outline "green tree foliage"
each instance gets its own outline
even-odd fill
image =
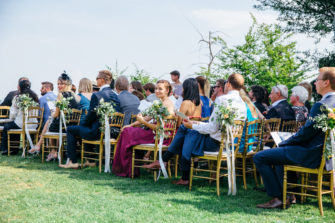
[[[279,12],[279,20],[286,22],[287,26],[287,30],[292,31],[297,31],[302,33],[306,33],[310,35],[317,34],[315,35],[323,36],[332,32],[335,34],[335,0],[256,0],[261,4],[255,5],[255,7],[262,10],[267,9],[272,9]]]
[[[277,25],[257,24],[255,18],[253,18],[253,23],[245,37],[245,43],[233,47],[229,47],[223,38],[218,36],[213,37],[213,42],[223,47],[217,56],[219,63],[215,64],[216,68],[214,69],[217,75],[219,74],[225,78],[230,74],[234,72],[241,73],[245,78],[245,84],[249,87],[253,85],[261,85],[269,89],[278,84],[285,84],[290,89],[305,78],[308,78],[304,75],[309,69],[309,63],[304,59],[305,55],[296,51],[296,42],[290,42],[289,40],[292,34],[288,33],[284,33],[282,29]]]

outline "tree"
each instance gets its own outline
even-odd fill
[[[305,73],[310,70],[310,66],[303,53],[298,53],[296,49],[296,42],[290,42],[289,40],[292,35],[291,33],[285,33],[279,25],[258,24],[253,16],[253,23],[245,37],[245,43],[230,48],[222,37],[218,36],[213,37],[213,42],[223,48],[217,56],[219,63],[215,63],[217,73],[226,78],[232,73],[235,72],[241,73],[244,77],[246,86],[261,85],[269,89],[278,84],[283,84],[287,85],[289,89],[307,77]]]
[[[262,10],[267,9],[273,9],[279,12],[279,20],[286,22],[288,31],[297,31],[302,33],[306,33],[312,36],[316,34],[316,36],[324,36],[334,31],[335,36],[335,0],[256,0],[261,3],[254,7]]]

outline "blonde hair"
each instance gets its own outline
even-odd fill
[[[245,89],[240,89],[239,93],[241,98],[242,98],[242,99],[248,106],[251,112],[253,117],[256,118],[258,117],[258,114],[254,104],[253,103],[248,96],[244,90]]]
[[[93,92],[92,81],[87,78],[82,78],[79,83],[78,92],[81,93],[91,93]]]

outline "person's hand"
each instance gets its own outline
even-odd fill
[[[137,121],[141,123],[141,124],[146,121],[144,119],[142,115],[143,114],[138,114],[136,117]]]
[[[185,119],[183,121],[184,126],[187,128],[192,129],[193,122]]]
[[[126,125],[121,128],[121,132],[126,128],[133,127],[130,125]]]

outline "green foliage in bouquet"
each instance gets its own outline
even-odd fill
[[[237,108],[233,108],[232,105],[232,100],[228,100],[228,106],[215,104],[214,105],[217,109],[216,113],[217,117],[217,122],[219,125],[219,129],[222,130],[227,125],[233,125],[234,123],[234,119],[238,118],[237,117]],[[214,117],[212,117],[212,121],[214,121]]]
[[[71,113],[72,111],[69,107],[70,101],[71,101],[73,97],[67,97],[69,98],[62,97],[60,100],[56,101],[55,107],[56,105],[57,109],[58,107],[60,111],[63,111],[67,113]]]
[[[162,101],[160,100],[155,100],[152,105],[152,106],[144,110],[142,113],[143,116],[147,116],[158,121],[159,122],[159,126],[156,133],[159,137],[163,134],[164,134],[164,122],[163,124],[164,117],[168,116],[169,114],[168,109],[164,106]]]
[[[30,107],[37,106],[38,106],[38,102],[37,104],[28,94],[20,94],[19,96],[18,94],[17,104],[20,110],[24,110]]]
[[[96,111],[98,118],[99,116],[99,121],[101,125],[100,129],[103,133],[105,129],[105,116],[106,114],[108,118],[112,117],[115,112],[115,110],[112,103],[110,102],[105,102],[103,98],[99,101],[99,105],[94,110]]]

